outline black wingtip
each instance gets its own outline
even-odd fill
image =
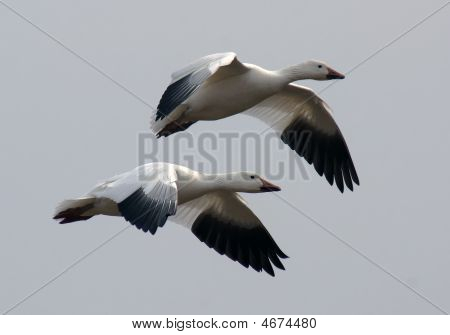
[[[350,181],[349,183],[346,179],[345,181],[346,185],[349,190],[353,192],[354,188],[353,190],[353,183]]]
[[[264,271],[270,275],[270,276],[274,277],[275,275],[274,271],[269,261],[267,260],[264,264],[263,262],[263,267]]]
[[[286,270],[283,264],[282,265],[281,261],[279,265],[281,266],[277,266],[280,270],[284,270],[285,271]]]
[[[141,187],[140,187],[125,199],[118,203],[118,209],[124,218],[138,229],[142,230],[145,232],[150,232],[153,236],[156,232],[158,227],[162,227],[165,223],[168,215],[173,215],[174,211],[173,208],[174,202],[170,199],[165,199],[162,203],[148,196]],[[158,187],[170,187],[162,184]],[[160,213],[162,207],[164,209],[164,213]]]
[[[328,173],[326,172],[328,171],[325,171],[325,175],[326,179],[330,185],[331,186],[333,186],[334,182],[334,179],[332,174]]]
[[[355,168],[353,162],[350,162],[350,173],[352,178],[355,183],[355,184],[360,185],[359,178],[358,176]]]
[[[304,158],[309,164],[313,164],[316,171],[320,176],[324,176],[331,187],[335,182],[340,192],[344,194],[345,185],[353,192],[353,180],[356,185],[359,185],[359,179],[352,161],[351,156],[342,134],[338,131],[334,134],[325,134],[314,128],[307,120],[298,119],[293,121],[285,128],[280,137],[282,141],[286,144],[300,156]]]

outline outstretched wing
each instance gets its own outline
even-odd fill
[[[106,198],[114,201],[123,217],[133,225],[145,232],[149,231],[154,235],[158,227],[161,227],[166,223],[167,217],[176,213],[177,203],[177,188],[176,184],[177,176],[175,169],[171,165],[155,164],[148,164],[139,167],[127,174],[121,175],[119,178],[111,180],[97,186],[90,194],[98,198]]]
[[[305,158],[308,163],[313,164],[320,177],[324,174],[331,186],[335,182],[340,191],[344,192],[344,182],[350,190],[353,190],[353,182],[359,185],[359,179],[346,143],[342,134],[332,116],[330,107],[310,89],[294,84],[290,84],[280,92],[268,98],[244,113],[260,119],[278,132],[282,140],[286,144],[299,155]]]
[[[274,271],[271,264],[283,270],[285,269],[279,258],[288,258],[278,246],[268,231],[254,213],[250,210],[242,199],[237,193],[224,191],[216,191],[186,203],[179,206],[177,214],[172,219],[177,223],[189,228],[199,240],[215,250],[221,255],[225,255],[246,267],[250,266],[258,272],[264,270],[274,277]]]
[[[237,60],[235,53],[230,52],[228,53],[219,53],[206,56],[196,61],[184,68],[172,74],[172,81],[165,91],[158,105],[155,117],[155,122],[165,118],[187,99],[206,81],[220,80],[235,75],[242,73],[248,70],[244,65]]]

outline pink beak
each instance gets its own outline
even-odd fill
[[[280,191],[281,189],[280,187],[273,184],[262,178],[259,179],[262,181],[261,192],[267,192]]]
[[[334,70],[335,69],[329,68],[328,69],[327,79],[344,79],[345,77],[345,75]]]

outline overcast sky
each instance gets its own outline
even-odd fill
[[[153,237],[132,227],[90,255],[11,312],[21,314],[337,314],[428,314],[441,313],[428,300],[450,313],[450,254],[448,209],[450,183],[448,81],[450,74],[450,5],[320,94],[332,108],[349,146],[362,184],[353,192],[340,193],[306,166],[310,179],[286,177],[276,181],[284,190],[278,194],[292,205],[271,194],[243,195],[290,259],[285,260],[286,271],[278,271],[275,278],[249,270],[210,250],[186,229],[169,222]],[[138,165],[138,133],[147,132],[152,109],[96,71],[0,3],[0,148],[2,153],[0,249],[2,269],[0,279],[0,309],[2,313],[128,225],[122,218],[102,217],[62,226],[51,219],[55,205],[62,199],[82,195],[98,181]],[[241,61],[275,69],[313,58],[323,60],[344,73],[444,4],[444,1],[381,1],[369,3],[358,1],[229,1],[225,2],[199,1],[31,1],[7,0],[14,9],[153,106],[157,104],[174,70],[201,56],[214,52],[235,51]],[[262,132],[266,125],[243,115],[213,123],[198,123],[189,130],[194,139],[207,131]],[[274,160],[294,156],[288,147],[278,148]],[[320,90],[330,83],[305,81],[305,85]],[[378,267],[375,263],[420,293],[422,298]],[[237,154],[231,165],[237,169],[243,164]],[[217,158],[224,173],[226,154]],[[319,227],[319,223],[342,240],[338,239]]]

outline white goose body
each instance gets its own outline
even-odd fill
[[[180,119],[181,122],[205,120],[216,120],[231,116],[241,112],[257,104],[280,90],[285,84],[284,78],[275,71],[269,71],[251,64],[241,64],[246,68],[242,74],[229,77],[222,80],[207,83],[186,100],[187,110]]]
[[[344,184],[353,191],[353,183],[359,184],[359,180],[346,143],[332,115],[329,106],[309,88],[291,84],[295,81],[305,79],[325,80],[345,78],[342,74],[332,69],[324,63],[316,61],[309,61],[296,65],[273,71],[267,70],[255,65],[240,63],[233,52],[206,56],[172,75],[172,81],[162,96],[152,123],[152,129],[158,136],[167,136],[186,129],[197,121],[217,120],[242,112],[262,120],[275,130],[287,145],[314,166],[319,175],[324,175],[331,185],[335,182],[341,192],[344,192]]]
[[[280,188],[254,174],[244,172],[225,174],[203,174],[179,165],[164,163],[150,163],[111,178],[99,184],[83,197],[64,201],[56,208],[55,219],[63,223],[87,220],[96,215],[122,216],[138,229],[155,234],[159,226],[163,227],[168,218],[189,229],[203,242],[221,254],[225,254],[230,258],[246,267],[250,266],[257,271],[263,270],[274,276],[272,264],[279,268],[284,269],[280,259],[287,257],[280,249],[261,222],[236,192],[246,192],[255,193],[281,190]]]

